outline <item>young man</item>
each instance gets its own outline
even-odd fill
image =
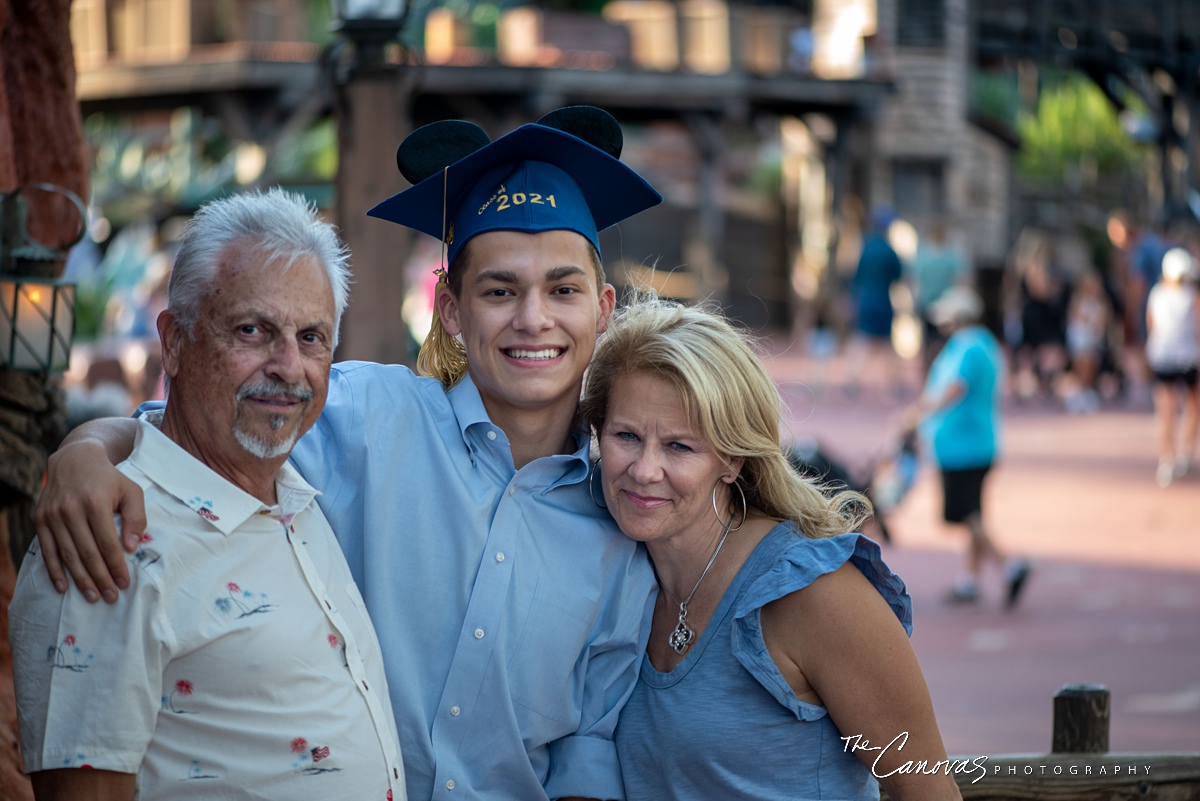
[[[136,553],[128,558],[134,582],[113,608],[90,606],[78,592],[56,594],[41,558],[25,559],[9,614],[23,758],[38,800],[85,799],[326,798],[403,799],[404,779],[380,647],[329,525],[315,504],[316,491],[286,462],[293,443],[316,422],[325,400],[339,319],[346,304],[346,256],[332,229],[302,199],[278,191],[223,199],[200,209],[183,240],[171,279],[168,308],[157,319],[171,392],[159,427],[138,423],[134,452],[119,470],[145,492],[149,522]]]
[[[432,360],[442,381],[416,377],[404,367],[354,363],[334,366],[325,413],[292,454],[299,471],[315,486],[378,629],[401,738],[410,797],[443,799],[623,798],[623,788],[612,739],[616,718],[637,679],[655,581],[643,549],[624,537],[589,495],[588,437],[575,418],[581,383],[598,335],[605,330],[616,299],[600,268],[597,231],[659,202],[661,196],[618,160],[620,132],[611,116],[592,108],[543,118],[609,145],[606,151],[551,125],[528,125],[491,143],[465,123],[443,123],[417,130],[402,146],[398,159],[415,186],[383,202],[370,213],[439,236],[447,244],[449,271],[437,294],[438,318],[427,345],[441,349]],[[84,519],[105,520],[67,488],[99,484],[92,477],[101,438],[125,421],[107,421],[59,452],[39,519],[48,562],[56,545],[79,585],[96,592],[85,563],[113,590]],[[139,522],[136,499],[121,506],[128,530]],[[116,509],[115,493],[98,491],[98,508]],[[482,147],[438,159],[459,142]],[[462,338],[460,351],[446,334]]]

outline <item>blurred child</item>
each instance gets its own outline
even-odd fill
[[[1064,400],[1068,412],[1096,412],[1099,407],[1099,396],[1094,386],[1106,342],[1111,313],[1111,306],[1100,275],[1095,270],[1089,270],[1080,275],[1071,294],[1068,308],[1066,338],[1071,361],[1073,383]]]

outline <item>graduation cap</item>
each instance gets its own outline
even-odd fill
[[[535,233],[552,230],[569,230],[581,234],[599,251],[598,232],[661,202],[662,196],[619,159],[623,142],[619,123],[607,112],[590,106],[563,107],[492,142],[479,126],[460,120],[436,122],[417,129],[405,139],[397,151],[397,166],[413,186],[384,200],[368,211],[368,215],[410,227],[446,242],[448,265],[452,265],[462,246],[474,236],[494,229]]]

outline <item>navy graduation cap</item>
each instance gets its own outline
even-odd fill
[[[620,126],[610,114],[592,106],[564,107],[493,141],[475,124],[455,119],[422,126],[407,137],[396,152],[400,173],[414,185],[369,209],[368,215],[410,227],[446,242],[448,265],[452,265],[462,246],[474,236],[494,229],[534,233],[552,230],[570,230],[583,235],[599,251],[598,232],[661,202],[662,196],[619,159],[623,142]]]

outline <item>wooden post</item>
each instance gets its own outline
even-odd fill
[[[75,96],[75,69],[70,30],[70,0],[0,0],[0,191],[8,191],[33,182],[45,182],[68,188],[82,197],[88,197],[88,168],[79,106]],[[0,797],[6,801],[25,801],[33,797],[29,780],[22,774],[17,739],[17,716],[11,676],[11,658],[7,637],[7,609],[15,581],[15,570],[9,554],[7,540],[33,529],[30,510],[38,492],[51,442],[64,435],[65,414],[57,376],[0,370],[0,621]],[[79,227],[76,209],[50,193],[31,193],[29,232],[34,239],[55,247],[70,240]],[[16,545],[22,554],[27,541]],[[49,265],[57,272],[62,264]]]
[[[410,231],[390,222],[366,217],[366,211],[375,204],[408,186],[396,169],[395,150],[409,130],[409,82],[399,67],[383,64],[357,70],[339,92],[339,165],[337,177],[336,221],[342,236],[350,248],[353,276],[350,303],[341,323],[341,341],[336,356],[338,360],[357,359],[388,363],[411,363],[415,349],[410,346],[411,338],[400,313],[406,290],[404,267],[412,238]]]
[[[1109,750],[1110,692],[1105,686],[1092,684],[1069,684],[1064,686],[1054,695],[1052,753],[1104,753]]]

